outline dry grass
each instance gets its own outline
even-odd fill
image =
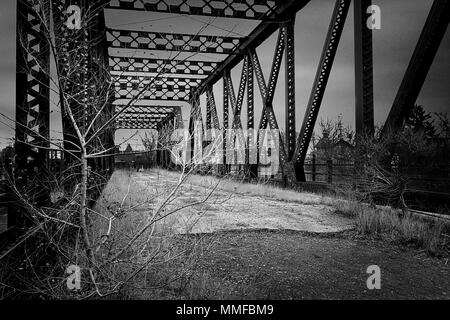
[[[270,185],[245,183],[230,179],[210,176],[191,175],[188,180],[189,184],[206,187],[213,186],[220,182],[219,189],[225,191],[244,195],[312,205],[323,204],[330,205],[336,208],[336,213],[354,218],[356,229],[361,236],[375,238],[423,249],[430,254],[439,255],[448,243],[442,235],[444,228],[442,224],[426,222],[412,217],[401,218],[397,211],[387,208],[372,208],[367,205],[357,202],[282,189]],[[163,232],[157,236],[149,237],[150,241],[137,242],[131,253],[141,250],[147,256],[154,250],[159,250],[157,257],[143,272],[126,286],[116,298],[131,299],[177,299],[181,298],[200,299],[206,297],[224,298],[233,287],[231,283],[225,288],[219,287],[215,278],[206,272],[195,272],[204,255],[220,236],[206,237],[195,236],[195,241],[189,236],[167,234]],[[151,204],[156,203],[170,190],[170,186],[163,184],[170,177],[176,177],[177,173],[157,169],[151,171],[158,173],[157,185],[145,185],[133,183],[132,172],[116,171],[112,177],[97,207],[102,214],[111,216],[112,212],[119,213],[120,218],[115,221],[113,228],[114,237],[109,245],[120,246],[143,224],[150,213]],[[121,265],[112,273],[119,280],[132,271],[135,265]],[[96,226],[98,236],[105,233],[107,226],[103,221]],[[145,203],[146,206],[139,207],[139,203]]]
[[[210,246],[214,238],[205,239],[201,236],[187,240],[185,236],[172,233],[170,224],[173,220],[167,219],[157,223],[148,230],[124,254],[123,262],[107,266],[108,281],[117,283],[125,280],[138,269],[142,268],[141,272],[128,281],[121,291],[112,297],[119,299],[171,299],[179,297],[179,293],[183,291],[188,284],[204,251]],[[125,246],[130,240],[151,218],[155,209],[171,191],[173,184],[167,182],[163,175],[156,180],[157,184],[145,185],[135,182],[132,171],[117,170],[111,178],[96,206],[95,210],[101,215],[93,219],[94,239],[98,239],[97,246],[100,241],[106,241],[97,255],[98,261],[105,261],[113,254]],[[105,238],[109,228],[109,223],[107,219],[112,219],[110,237]]]
[[[337,212],[357,218],[356,219],[356,226],[357,230],[361,235],[370,236],[387,240],[404,245],[411,245],[419,249],[422,249],[431,255],[438,255],[445,254],[448,249],[449,242],[445,233],[448,228],[445,222],[424,220],[413,215],[401,216],[400,211],[387,207],[373,207],[354,201],[342,201],[337,203]]]
[[[416,217],[411,216],[401,217],[398,210],[387,207],[380,207],[373,208],[363,203],[356,201],[356,197],[353,193],[348,193],[341,197],[332,197],[288,190],[265,184],[245,183],[229,178],[221,178],[210,176],[204,176],[194,175],[190,177],[189,183],[205,186],[214,184],[220,181],[219,188],[226,191],[239,194],[259,197],[276,200],[315,205],[319,204],[332,206],[336,209],[336,213],[355,219],[355,226],[357,231],[362,235],[383,238],[393,242],[408,245],[413,245],[424,250],[432,255],[439,255],[448,249],[448,237],[444,235],[447,227],[443,222],[434,222],[426,221]]]
[[[240,195],[249,196],[253,196],[271,199],[274,200],[291,202],[305,204],[328,204],[334,202],[332,198],[305,192],[300,193],[296,191],[281,188],[271,185],[263,183],[252,183],[244,182],[228,177],[221,178],[213,176],[191,175],[187,181],[191,184],[205,187],[209,187],[219,183],[218,189]],[[169,172],[159,169],[157,169],[160,173],[165,175],[170,174],[175,174],[177,173]]]

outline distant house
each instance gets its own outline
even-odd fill
[[[121,152],[117,152],[117,154],[115,157],[115,167],[118,168],[128,168],[133,167],[135,161],[135,157],[134,152],[130,144],[128,144],[125,150]]]
[[[121,168],[125,169],[127,168],[140,169],[142,168],[147,169],[151,167],[156,164],[156,151],[146,152],[133,150],[129,143],[124,151],[118,151],[118,147],[117,149],[115,159],[115,167],[119,169]]]
[[[315,146],[315,152],[317,159],[326,160],[331,160],[336,161],[347,162],[352,160],[355,147],[347,141],[343,139],[341,139],[334,143],[330,141],[326,141],[325,139],[321,139]]]

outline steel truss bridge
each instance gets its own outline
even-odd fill
[[[96,143],[107,148],[114,148],[114,131],[120,129],[161,129],[168,122],[180,127],[182,123],[180,102],[189,103],[191,107],[189,125],[191,132],[195,121],[202,121],[206,129],[248,128],[257,129],[279,129],[279,121],[284,121],[285,134],[282,138],[280,157],[283,174],[301,181],[305,179],[303,166],[349,10],[354,9],[354,20],[356,116],[357,137],[374,133],[372,30],[367,27],[369,0],[342,0],[332,0],[335,4],[304,118],[296,120],[294,28],[296,14],[314,0],[111,0],[52,0],[17,0],[17,38],[16,173],[24,185],[32,179],[33,174],[46,166],[49,158],[50,70],[50,48],[43,35],[45,29],[36,12],[49,12],[55,27],[63,28],[65,36],[57,39],[57,48],[64,52],[58,56],[68,65],[58,70],[66,79],[66,87],[75,95],[68,103],[74,115],[82,112],[83,103],[95,96],[96,90],[112,90],[106,107],[96,113],[84,113],[79,119],[89,120],[96,116],[98,127],[112,119],[115,125],[104,128]],[[153,12],[254,20],[260,23],[246,36],[240,37],[194,34],[180,34],[106,28],[104,10],[121,10],[143,12]],[[450,20],[450,0],[435,0],[418,41],[385,125],[385,130],[396,130],[402,126],[417,98],[442,40]],[[115,53],[129,49],[145,52],[157,51],[215,54],[225,57],[220,61],[202,60],[200,54],[193,60],[155,58],[151,55],[137,57]],[[71,5],[77,5],[83,12],[95,12],[86,31],[81,35],[65,26],[68,15],[65,10]],[[256,49],[274,33],[278,33],[269,77],[265,78]],[[274,110],[274,95],[280,72],[285,67],[285,119],[277,119]],[[114,83],[110,89],[91,88],[87,83],[85,90],[72,84],[92,73],[98,73],[106,83]],[[72,37],[79,37],[80,45],[95,39],[95,45],[85,47],[85,53],[77,60],[69,55],[72,49],[66,40]],[[65,143],[69,146],[74,136],[73,128],[68,123],[66,113],[62,112]],[[99,170],[113,169],[112,152],[109,157],[97,159],[94,165]],[[259,95],[263,103],[261,122],[255,123],[255,95]],[[239,85],[235,88],[230,73],[239,63],[243,64]],[[85,64],[85,74],[71,74],[69,65],[75,61]],[[200,97],[203,93],[207,96],[206,119],[202,119]],[[215,100],[223,99],[223,122],[219,121]],[[213,88],[223,81],[223,96],[215,98]],[[139,95],[139,104],[129,106],[129,101]],[[103,63],[103,68],[93,62],[95,58]],[[246,112],[246,124],[240,117]],[[259,93],[253,91],[256,82]],[[154,101],[166,103],[155,106]],[[243,110],[245,96],[247,108]]]

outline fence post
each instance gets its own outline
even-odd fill
[[[312,156],[312,181],[315,182],[316,180],[316,156],[314,153]]]
[[[333,164],[331,159],[329,160],[327,160],[327,182],[328,184],[332,184],[333,180]]]

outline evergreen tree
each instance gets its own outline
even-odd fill
[[[406,121],[406,126],[411,129],[415,132],[423,132],[428,138],[432,138],[436,136],[436,130],[434,126],[434,120],[432,119],[432,115],[424,110],[423,106],[419,105],[415,105],[412,110],[411,114]]]

